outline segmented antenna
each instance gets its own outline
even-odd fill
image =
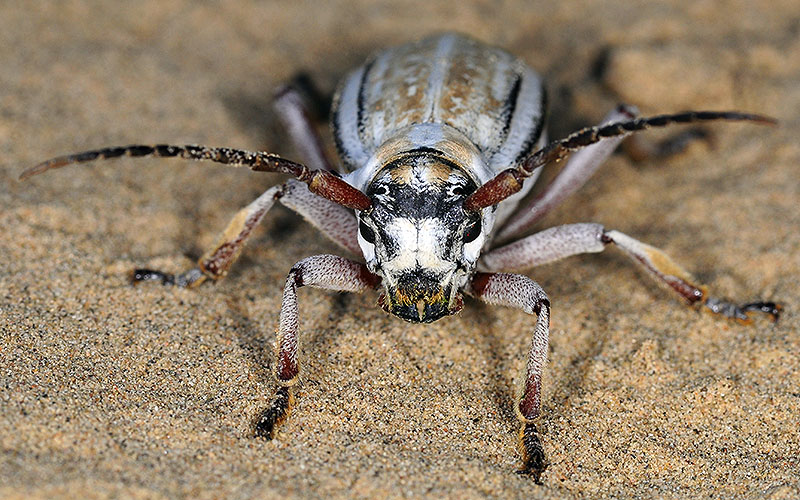
[[[503,171],[470,195],[464,202],[463,208],[467,211],[476,211],[496,204],[517,192],[522,188],[524,180],[532,175],[535,170],[551,162],[561,160],[570,153],[596,143],[604,139],[632,133],[652,128],[663,127],[673,124],[684,124],[718,120],[735,121],[748,121],[763,124],[777,124],[775,119],[760,115],[738,112],[688,111],[680,113],[660,115],[613,123],[606,125],[581,129],[564,139],[553,141],[530,155],[516,166]]]
[[[321,170],[312,170],[304,165],[284,159],[274,154],[226,148],[213,148],[195,145],[180,146],[159,144],[160,145],[132,145],[99,149],[53,158],[24,171],[20,176],[20,180],[71,164],[116,158],[124,156],[137,157],[153,156],[158,157],[178,157],[194,160],[204,160],[236,167],[245,165],[255,171],[274,172],[288,174],[307,184],[313,193],[348,208],[359,210],[366,210],[371,206],[371,202],[367,196],[360,191],[329,171]]]

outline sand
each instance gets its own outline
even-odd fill
[[[4,2],[0,7],[0,364],[0,497],[7,498],[660,498],[799,498],[800,333],[798,329],[800,250],[800,21],[796,0],[773,1],[763,8],[747,1],[589,2],[303,2]],[[304,70],[326,91],[374,50],[447,29],[465,32],[521,55],[547,78],[552,103],[551,136],[597,122],[618,100],[636,104],[646,115],[693,108],[735,108],[775,115],[781,126],[714,125],[714,147],[698,142],[676,158],[636,163],[622,154],[611,159],[586,187],[543,221],[540,227],[594,220],[664,249],[722,296],[744,301],[768,298],[785,304],[777,325],[762,317],[748,327],[693,310],[648,281],[618,250],[573,258],[527,272],[547,290],[553,305],[550,363],[545,372],[543,438],[551,463],[540,486],[519,475],[512,398],[534,320],[521,312],[468,302],[462,314],[430,325],[411,326],[376,307],[377,294],[343,295],[301,289],[303,381],[296,410],[272,443],[251,438],[252,422],[272,396],[271,353],[283,282],[292,263],[307,255],[342,252],[287,209],[274,208],[228,279],[192,290],[129,285],[128,274],[135,266],[181,271],[210,245],[232,215],[280,177],[177,161],[131,160],[66,169],[19,183],[21,170],[51,156],[94,147],[141,142],[198,143],[267,150],[296,157],[269,106],[272,89]]]

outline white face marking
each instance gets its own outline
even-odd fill
[[[399,251],[396,257],[383,263],[383,270],[389,276],[405,270],[411,270],[421,268],[438,274],[451,273],[456,269],[456,263],[442,259],[443,250],[441,242],[446,236],[446,231],[441,222],[434,219],[413,220],[405,218],[397,218],[386,229],[386,233],[399,245]]]

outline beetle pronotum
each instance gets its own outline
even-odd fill
[[[299,372],[297,288],[305,286],[352,292],[383,288],[377,303],[387,312],[410,322],[432,322],[462,309],[462,293],[490,303],[518,308],[537,317],[515,411],[519,422],[523,471],[538,479],[547,464],[536,426],[541,407],[541,377],[547,354],[551,302],[541,287],[527,276],[500,272],[526,269],[579,253],[600,252],[612,243],[643,267],[648,274],[693,305],[735,320],[748,321],[750,312],[759,311],[778,317],[778,307],[769,301],[740,305],[716,298],[662,251],[600,224],[582,223],[557,226],[521,238],[542,216],[586,182],[626,135],[652,127],[716,120],[738,120],[773,124],[771,118],[740,112],[694,111],[639,119],[632,108],[620,105],[599,126],[581,130],[561,140],[547,142],[544,130],[546,101],[541,79],[531,68],[505,51],[457,34],[442,34],[378,53],[342,81],[331,108],[333,132],[341,162],[333,165],[321,147],[298,93],[289,87],[276,96],[276,105],[308,166],[265,153],[199,146],[141,145],[107,148],[54,158],[23,172],[21,179],[72,163],[128,156],[182,157],[287,174],[294,178],[269,189],[234,216],[215,246],[200,259],[196,267],[178,275],[137,269],[134,279],[188,286],[225,276],[254,229],[276,200],[299,213],[340,246],[363,258],[358,261],[332,255],[317,255],[300,260],[290,270],[283,293],[274,369],[279,388],[271,406],[260,416],[254,434],[271,438],[289,413]],[[562,159],[573,153],[553,182],[532,200],[520,206],[520,201],[528,194],[542,166]]]

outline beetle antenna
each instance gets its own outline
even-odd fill
[[[604,139],[673,124],[684,124],[718,120],[735,121],[747,121],[763,124],[776,124],[777,120],[761,115],[728,111],[719,112],[713,111],[688,111],[683,113],[659,115],[623,121],[595,127],[585,128],[571,134],[564,139],[552,141],[520,162],[517,166],[505,170],[487,182],[466,199],[463,206],[466,211],[476,211],[496,204],[517,192],[522,188],[524,180],[532,175],[535,170],[551,162],[559,161],[571,153],[598,142]]]
[[[158,157],[178,157],[195,160],[204,160],[236,167],[246,166],[255,171],[284,173],[290,175],[307,184],[311,192],[345,207],[362,211],[371,207],[371,200],[362,192],[331,172],[324,170],[313,170],[304,165],[282,158],[274,154],[226,148],[216,148],[194,145],[179,146],[159,144],[160,145],[131,145],[120,147],[112,147],[82,152],[50,159],[24,171],[20,176],[20,180],[57,168],[71,164],[116,158],[124,156],[137,157],[153,156]]]

